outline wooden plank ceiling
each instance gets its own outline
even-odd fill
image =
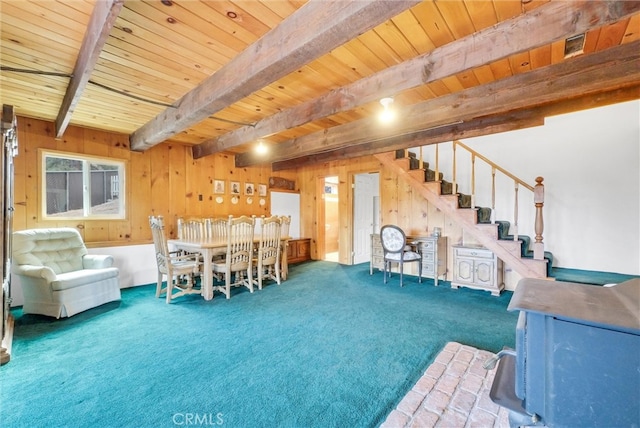
[[[54,121],[60,137],[68,124],[129,134],[132,150],[143,150],[166,141],[193,146],[194,158],[224,151],[234,153],[239,167],[271,161],[276,169],[495,132],[539,124],[546,116],[640,97],[640,1],[446,0],[431,1],[291,0],[200,1],[194,0],[26,0],[0,2],[0,103],[13,105],[17,115]],[[398,121],[385,127],[378,122],[379,98],[393,96]],[[566,55],[567,39],[584,33],[584,46],[575,53]],[[252,149],[259,140],[271,148],[266,155],[257,156]]]

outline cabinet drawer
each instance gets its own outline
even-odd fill
[[[421,241],[419,245],[420,250],[424,253],[431,252],[431,253],[435,252],[436,248],[436,245],[434,241]]]
[[[372,257],[377,256],[383,257],[384,253],[383,249],[380,247],[373,247],[372,250]]]
[[[465,257],[480,258],[493,259],[495,255],[491,251],[486,249],[470,248],[456,248],[454,249],[456,257]]]
[[[423,251],[422,256],[422,262],[423,264],[427,263],[432,262],[435,260],[435,253],[431,252],[432,253],[424,253]]]
[[[435,271],[435,265],[433,264],[423,264],[422,267],[422,275],[425,276],[433,276],[433,275]]]

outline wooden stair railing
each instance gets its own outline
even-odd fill
[[[535,242],[533,245],[534,259],[542,260],[544,256],[543,231],[544,231],[543,213],[544,199],[544,191],[543,178],[538,176],[535,180],[537,185],[532,186],[489,159],[458,140],[452,141],[452,173],[453,177],[452,182],[452,188],[457,190],[457,148],[460,147],[470,153],[471,157],[470,193],[472,209],[476,208],[475,201],[476,178],[475,167],[477,158],[483,161],[491,167],[491,223],[495,222],[495,218],[496,184],[495,185],[496,172],[498,171],[513,180],[514,186],[514,199],[513,220],[511,227],[514,242],[519,239],[519,190],[521,186],[530,191],[533,192],[535,209]],[[439,177],[439,144],[435,144],[435,176]],[[420,169],[425,165],[422,147],[420,147],[420,156],[419,161]]]
[[[496,187],[495,182],[496,170],[513,180],[514,186],[514,207],[513,222],[511,226],[512,230],[513,240],[517,242],[519,233],[519,188],[523,187],[533,193],[535,206],[535,242],[533,246],[534,254],[534,259],[542,260],[544,256],[543,232],[544,226],[543,219],[544,191],[543,178],[538,176],[535,180],[537,185],[532,186],[458,140],[452,141],[453,155],[453,187],[456,188],[456,164],[457,160],[456,155],[458,146],[471,154],[471,207],[475,209],[475,162],[476,158],[480,159],[490,166],[492,171],[491,194],[492,205],[491,208],[491,221],[495,222],[495,203]],[[438,170],[438,159],[436,156],[436,170]]]
[[[448,183],[452,189],[451,194],[443,194],[441,182],[442,178],[439,167],[438,145],[435,149],[435,181],[425,182],[425,175],[424,162],[421,149],[418,169],[412,170],[409,163],[397,162],[394,154],[390,153],[375,155],[377,159],[394,170],[398,176],[404,179],[426,199],[459,224],[481,244],[492,251],[523,277],[547,278],[547,261],[544,257],[544,248],[542,242],[543,223],[542,216],[542,209],[544,202],[544,188],[541,177],[536,178],[536,186],[531,186],[483,156],[457,141],[456,145],[470,151],[472,156],[472,170],[476,158],[482,159],[492,167],[492,202],[490,223],[479,223],[475,203],[475,171],[471,172],[472,209],[460,208],[455,176],[455,154],[453,167],[454,175],[453,183]],[[517,219],[517,192],[521,186],[533,191],[536,211],[535,229],[536,237],[533,246],[534,258],[521,257],[521,251],[522,243],[516,232],[512,240],[499,240],[498,225],[494,222],[493,213],[495,209],[495,174],[497,170],[514,180],[514,187],[516,194],[514,211]]]

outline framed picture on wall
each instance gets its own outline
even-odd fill
[[[267,196],[267,185],[265,184],[258,184],[258,195],[262,197]]]
[[[245,183],[245,195],[254,195],[254,184],[252,183],[247,183],[249,182]]]
[[[241,193],[240,188],[240,182],[235,181],[231,181],[230,184],[231,188],[230,192],[234,195],[238,195]]]
[[[214,194],[224,194],[225,192],[225,181],[223,180],[214,179]]]

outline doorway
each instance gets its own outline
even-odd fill
[[[324,178],[324,192],[323,196],[324,202],[325,237],[324,242],[324,260],[328,261],[339,262],[339,201],[338,188],[339,181],[337,176],[330,176]]]
[[[371,253],[371,234],[378,232],[380,228],[379,173],[373,173],[357,174],[354,176],[353,211],[353,265],[370,261]]]

